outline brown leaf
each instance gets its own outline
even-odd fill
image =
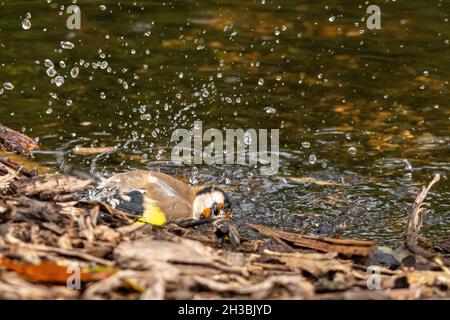
[[[297,252],[287,253],[276,252],[268,250],[264,250],[264,254],[265,254],[285,264],[290,267],[306,271],[316,277],[319,277],[332,271],[339,271],[347,274],[351,273],[352,267],[352,261],[341,261],[334,258],[335,254],[302,253]]]
[[[114,254],[119,263],[123,264],[130,268],[135,268],[138,266],[145,268],[151,266],[156,262],[166,262],[196,264],[201,264],[206,265],[214,263],[215,257],[211,248],[205,246],[199,242],[187,239],[180,239],[180,241],[155,240],[149,239],[142,239],[131,242],[122,243],[114,250]]]
[[[59,265],[51,261],[45,261],[39,264],[29,264],[16,262],[7,258],[3,257],[0,258],[0,262],[6,269],[11,270],[33,281],[40,282],[63,283],[67,283],[68,278],[72,275],[68,271],[67,267]],[[85,282],[98,281],[106,278],[112,275],[117,270],[110,268],[105,271],[95,272],[84,271],[80,272],[80,281]]]
[[[243,285],[238,285],[234,283],[226,283],[217,281],[203,277],[198,276],[194,278],[197,283],[211,290],[221,292],[233,292],[239,294],[255,296],[260,299],[267,298],[276,287],[284,287],[288,289],[294,297],[309,298],[313,295],[314,290],[314,286],[308,282],[305,278],[299,275],[291,275],[289,276],[283,275],[281,276],[272,276],[258,283]]]

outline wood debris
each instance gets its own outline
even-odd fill
[[[72,149],[72,152],[77,155],[92,155],[110,153],[114,152],[118,150],[117,147],[81,147],[77,146]]]
[[[27,136],[0,124],[0,146],[2,150],[4,150],[26,155],[32,155],[32,151],[38,149],[39,147],[35,141],[35,140]]]
[[[250,224],[251,227],[266,236],[279,238],[290,242],[296,246],[326,252],[336,252],[348,256],[365,256],[375,249],[376,243],[372,241],[356,240],[340,239],[313,237],[315,236],[308,236],[276,230],[260,225]]]

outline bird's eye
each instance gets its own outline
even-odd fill
[[[224,215],[225,213],[225,207],[223,203],[219,203],[219,204],[214,203],[212,209],[214,214],[217,215]]]

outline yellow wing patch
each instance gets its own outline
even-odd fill
[[[157,206],[155,201],[152,199],[145,197],[144,198],[144,212],[142,218],[139,219],[134,223],[142,225],[146,223],[149,223],[156,226],[162,226],[166,224],[167,222],[167,218],[164,212]]]

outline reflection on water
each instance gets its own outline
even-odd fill
[[[66,29],[66,8],[55,1],[11,1],[0,2],[0,85],[1,122],[38,138],[44,150],[36,156],[43,165],[58,166],[62,161],[107,173],[130,168],[152,168],[181,176],[193,183],[215,183],[227,185],[240,219],[306,233],[396,241],[401,238],[409,208],[421,185],[430,180],[434,172],[444,176],[428,197],[433,209],[427,217],[425,231],[428,236],[443,236],[450,230],[449,199],[450,142],[449,53],[450,45],[449,2],[401,1],[382,4],[382,30],[366,30],[364,19],[366,6],[342,0],[318,4],[313,1],[224,1],[219,5],[211,1],[143,1],[132,3],[78,1],[81,11],[81,30]],[[280,170],[277,176],[260,176],[258,168],[251,166],[175,166],[170,163],[171,133],[176,128],[191,128],[195,120],[202,120],[205,128],[280,128]],[[119,146],[119,152],[107,155],[77,156],[70,151],[76,146]]]

